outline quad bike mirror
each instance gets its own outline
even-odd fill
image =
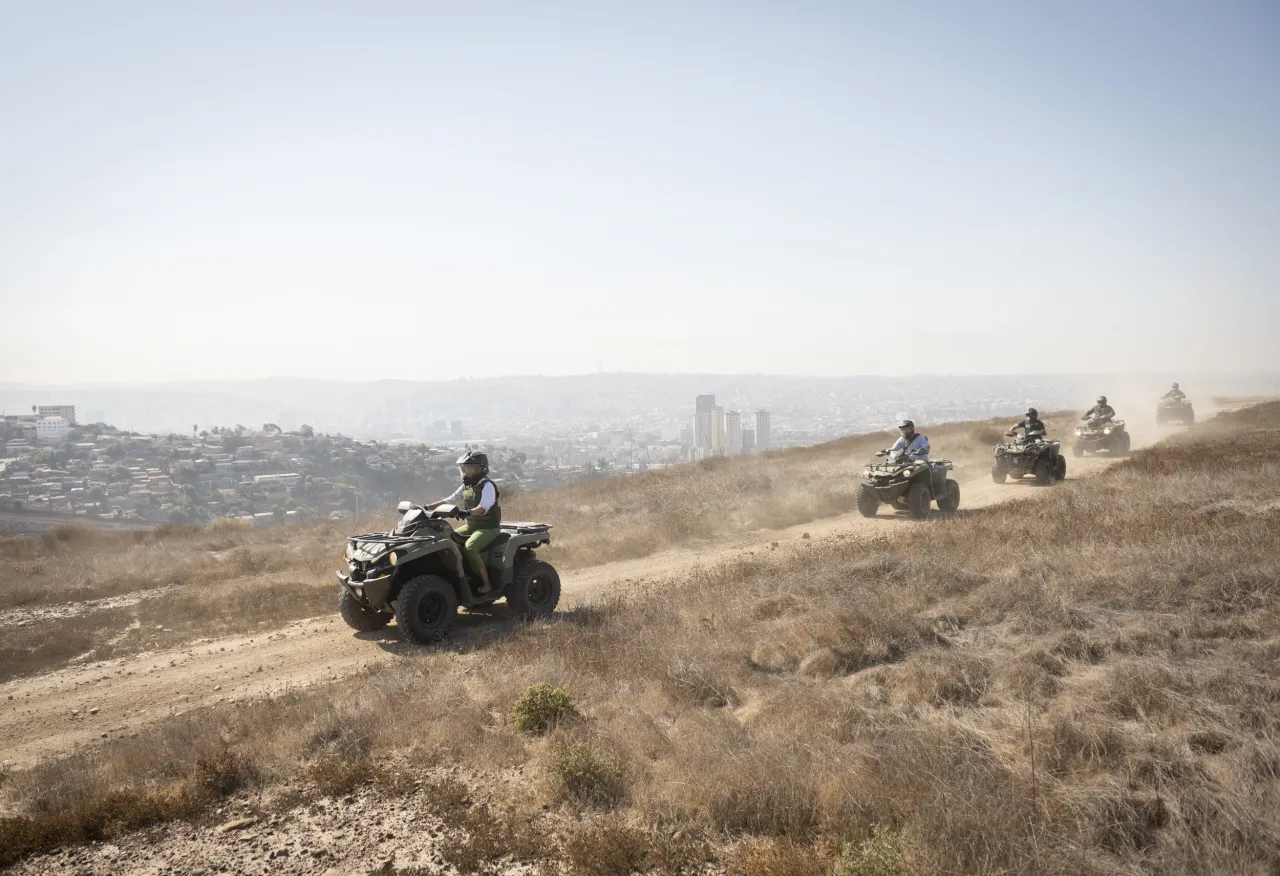
[[[413,503],[406,500],[399,503],[397,507],[397,514],[403,515],[412,507]]]

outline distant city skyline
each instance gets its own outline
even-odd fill
[[[381,0],[373,5],[264,2],[110,4],[57,0],[7,6],[1,38],[4,197],[0,204],[0,380],[53,383],[307,376],[341,380],[589,373],[982,374],[1280,369],[1272,325],[1280,324],[1280,5],[1085,0],[1051,6],[975,1],[650,4],[606,7],[586,2],[481,5]]]

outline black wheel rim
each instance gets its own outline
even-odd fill
[[[442,619],[445,611],[446,605],[444,597],[438,593],[428,593],[420,601],[417,607],[416,616],[419,623],[428,628],[438,625]]]
[[[528,586],[527,594],[527,598],[530,604],[536,606],[542,606],[550,599],[551,591],[551,586],[550,582],[545,575],[539,574],[535,574],[531,579]]]

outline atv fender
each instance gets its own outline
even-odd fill
[[[442,554],[441,560],[449,573],[447,577],[454,589],[459,604],[466,605],[474,600],[462,582],[466,568],[460,547],[451,539],[447,538],[424,545],[421,549],[414,548],[407,559],[401,561],[396,576],[396,583],[401,586],[419,574],[413,567],[426,558]]]

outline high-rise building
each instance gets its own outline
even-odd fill
[[[750,453],[754,451],[755,447],[755,432],[753,429],[743,428],[741,431],[742,453]]]
[[[715,395],[698,395],[695,400],[695,411],[693,423],[692,447],[703,449],[709,453],[711,449],[712,415],[715,408]]]
[[[711,433],[710,450],[711,454],[716,455],[725,453],[725,419],[723,406],[715,405],[711,414]]]
[[[450,431],[454,437],[463,437],[463,422],[459,420],[450,421]]]
[[[724,453],[728,455],[739,455],[742,451],[742,432],[740,415],[738,411],[725,411],[723,417]]]
[[[771,445],[770,440],[770,415],[768,411],[762,410],[755,413],[755,445],[757,450],[762,451],[770,449]]]

